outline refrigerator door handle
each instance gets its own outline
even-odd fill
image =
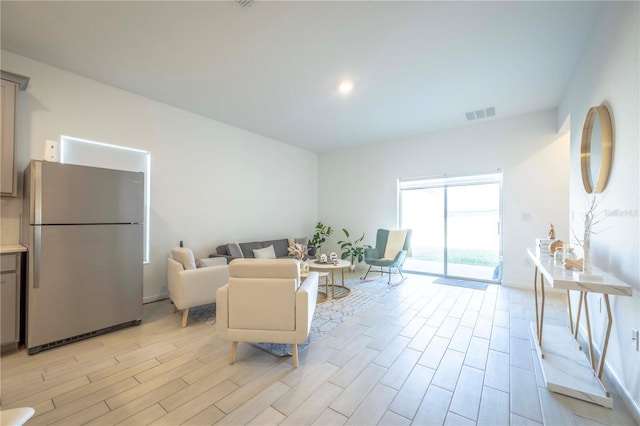
[[[34,202],[33,209],[34,207],[33,216],[34,214],[33,220],[34,220],[33,224],[42,224],[42,189],[40,184],[42,177],[42,162],[35,162],[33,170],[33,187],[31,188],[33,196]]]
[[[33,282],[32,289],[39,289],[40,260],[41,256],[41,240],[42,242],[41,234],[42,230],[41,226],[34,226],[34,234],[33,257]]]

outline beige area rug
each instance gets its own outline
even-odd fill
[[[305,348],[311,342],[320,338],[369,305],[379,298],[394,290],[399,286],[387,285],[387,276],[382,277],[378,276],[369,277],[367,281],[363,281],[358,277],[362,274],[350,273],[345,275],[346,287],[350,289],[350,294],[343,298],[331,299],[317,304],[314,314],[309,336],[306,342],[298,346],[299,351]],[[191,309],[189,315],[193,320],[204,322],[211,325],[215,325],[215,303]],[[290,345],[286,344],[260,343],[251,343],[255,346],[277,356],[284,356],[291,355]],[[336,286],[336,294],[343,293]],[[320,291],[324,291],[323,283],[320,287]],[[327,291],[331,292],[331,286]]]

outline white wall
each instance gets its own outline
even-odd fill
[[[397,195],[396,182],[398,178],[484,173],[502,169],[504,173],[503,196],[503,232],[504,256],[503,285],[532,288],[533,269],[526,255],[526,248],[534,246],[536,237],[546,237],[551,222],[555,225],[557,237],[566,241],[569,236],[568,221],[568,184],[569,144],[568,137],[556,134],[556,110],[548,110],[510,118],[489,120],[450,130],[389,143],[321,154],[319,161],[319,213],[317,218],[338,229],[331,241],[336,241],[342,237],[340,228],[346,228],[353,234],[366,233],[365,243],[374,244],[376,229],[397,227]]]
[[[636,418],[640,419],[640,353],[631,348],[631,328],[640,329],[640,199],[639,173],[640,109],[640,68],[638,63],[640,48],[640,4],[636,2],[605,3],[601,8],[592,35],[559,108],[557,120],[562,121],[569,115],[571,123],[571,167],[570,184],[571,220],[580,233],[586,199],[580,176],[580,148],[583,122],[589,108],[604,103],[608,106],[612,117],[614,140],[613,164],[609,182],[601,201],[601,212],[610,212],[599,228],[600,233],[592,237],[592,263],[610,272],[634,287],[634,297],[611,297],[613,325],[607,359],[608,368],[621,382],[631,399]],[[606,316],[595,312],[592,325],[598,344],[601,345],[606,325]],[[590,300],[591,306],[598,306],[600,296],[594,294]]]
[[[144,267],[144,297],[146,301],[166,295],[166,259],[169,249],[183,239],[197,257],[206,257],[215,250],[216,245],[228,242],[305,236],[310,234],[315,223],[317,211],[317,155],[282,143],[93,81],[2,50],[2,69],[32,78],[26,92],[20,93],[17,117],[17,168],[22,172],[30,159],[43,159],[44,140],[66,135],[151,151],[151,232],[150,263]],[[2,244],[17,243],[19,239],[19,216],[21,208],[19,200],[2,200]]]

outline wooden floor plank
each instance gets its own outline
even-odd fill
[[[504,392],[485,386],[482,391],[479,413],[477,422],[478,426],[484,426],[505,425],[509,424],[510,414],[509,401],[509,397],[508,393]]]
[[[388,409],[406,418],[412,419],[420,405],[436,370],[417,364],[398,392]]]
[[[246,424],[250,422],[274,402],[290,390],[290,387],[281,382],[277,381],[270,386],[253,396],[242,404],[235,410],[220,420],[219,425],[231,425]],[[216,404],[219,409],[220,407]]]
[[[312,370],[311,374],[307,375],[284,395],[272,404],[273,408],[288,416],[310,397],[317,396],[318,390],[326,382],[339,370],[339,366],[326,362],[320,368]]]
[[[450,403],[453,393],[444,389],[431,385],[428,389],[413,419],[413,423],[419,425],[442,425],[445,421]]]
[[[448,349],[447,350],[432,380],[433,384],[449,391],[454,391],[458,380],[459,375],[463,365],[465,355],[466,354]]]
[[[509,393],[510,379],[509,355],[502,352],[490,350],[488,353],[486,370],[485,373],[485,385],[504,392]]]
[[[543,422],[535,376],[533,371],[526,370],[516,367],[510,367],[510,395],[511,413],[539,423]]]
[[[483,371],[467,366],[463,366],[461,371],[460,376],[453,395],[449,410],[450,411],[472,420],[477,420],[482,392],[483,381],[484,375]]]
[[[387,370],[375,364],[370,364],[342,393],[329,407],[347,417],[351,416],[360,404],[367,396],[370,391],[375,387]]]
[[[381,378],[380,383],[395,389],[400,389],[404,382],[411,372],[421,356],[421,352],[406,348],[398,357],[394,363],[387,369],[383,377]]]
[[[284,425],[296,426],[304,424],[311,424],[321,418],[323,413],[327,410],[329,406],[344,390],[340,387],[328,382],[323,382],[314,395],[305,400],[289,414],[281,424]],[[335,413],[332,409],[330,411]]]
[[[380,384],[377,384],[351,416],[346,423],[348,425],[373,425],[378,423],[385,413],[387,407],[397,394],[396,390]]]
[[[147,409],[152,406],[159,405],[159,401],[187,387],[186,383],[178,378],[159,387],[148,388],[145,383],[136,387],[137,393],[141,395],[134,399],[130,399],[125,403],[121,404],[116,407],[113,403],[107,403],[111,411],[88,425],[97,426],[116,424],[123,421],[139,412]],[[146,387],[146,392],[142,394],[139,390]],[[132,390],[122,392],[125,394]]]

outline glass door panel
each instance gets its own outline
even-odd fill
[[[496,280],[500,278],[500,185],[496,183],[454,186],[447,187],[446,256],[447,263],[445,275],[478,280]]]
[[[400,206],[401,223],[403,228],[412,229],[412,251],[405,262],[403,269],[409,271],[441,275],[445,274],[444,249],[445,234],[444,197],[445,187],[428,188],[405,190],[401,191]]]

